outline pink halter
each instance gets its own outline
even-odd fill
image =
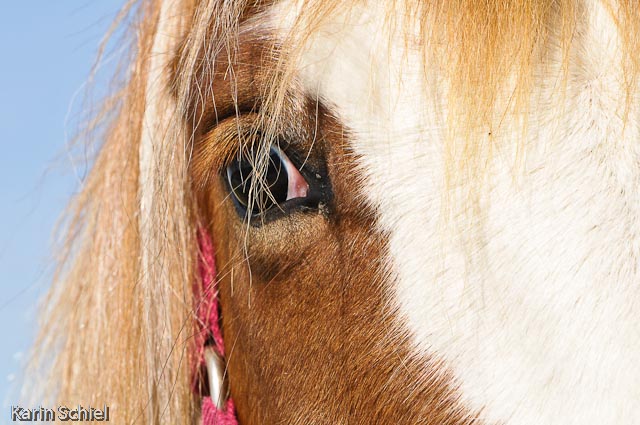
[[[204,329],[196,334],[196,341],[198,349],[198,360],[199,370],[203,370],[206,365],[204,352],[206,343],[210,341],[209,336],[213,339],[212,348],[219,357],[223,358],[225,353],[222,333],[220,327],[220,308],[218,298],[218,285],[215,261],[215,250],[210,236],[204,228],[200,228],[198,232],[198,239],[200,250],[198,265],[200,277],[200,281],[195,287],[197,311],[198,318]],[[222,408],[219,408],[209,395],[202,399],[201,409],[202,419],[202,425],[238,425],[234,404],[231,398],[227,399]]]

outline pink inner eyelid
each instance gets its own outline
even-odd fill
[[[288,188],[286,201],[293,199],[306,197],[308,194],[309,186],[307,182],[295,166],[284,153],[280,152],[280,157],[285,167],[288,178]]]

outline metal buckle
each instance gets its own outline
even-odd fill
[[[204,350],[204,355],[207,371],[210,397],[217,409],[224,410],[229,396],[226,374],[226,365],[224,359],[216,352],[212,346],[207,346]]]

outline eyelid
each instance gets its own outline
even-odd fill
[[[241,146],[247,142],[253,143],[252,138],[261,133],[255,129],[258,121],[258,114],[252,113],[227,119],[221,122],[211,130],[204,135],[196,144],[195,150],[198,155],[205,155],[209,161],[209,166],[217,171],[224,169],[236,156]]]
[[[248,141],[252,134],[256,134],[255,128],[258,121],[258,114],[251,113],[223,120],[212,129],[196,140],[194,147],[194,156],[197,160],[191,162],[191,169],[196,189],[204,189],[235,159],[243,141],[242,137]]]

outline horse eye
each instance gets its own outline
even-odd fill
[[[281,206],[292,199],[306,198],[309,190],[309,185],[300,172],[284,152],[275,146],[271,146],[266,170],[261,177],[254,178],[255,174],[254,166],[256,162],[256,152],[252,151],[249,155],[241,155],[232,162],[227,168],[227,180],[233,197],[240,209],[252,215],[258,215],[266,212],[275,206]]]

